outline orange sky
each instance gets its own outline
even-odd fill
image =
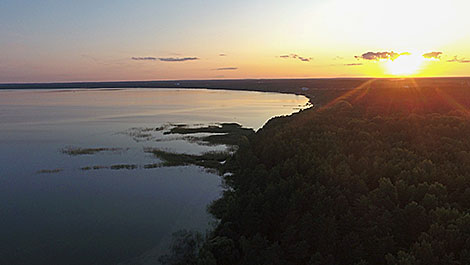
[[[355,1],[337,0],[293,0],[288,2],[279,0],[260,0],[218,1],[214,0],[134,1],[77,1],[67,0],[46,2],[4,0],[0,5],[0,83],[19,82],[194,79],[239,78],[340,77],[437,76],[467,76],[470,71],[470,22],[467,15],[470,2],[462,0],[359,0]]]

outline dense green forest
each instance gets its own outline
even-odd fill
[[[227,164],[234,174],[225,176],[226,189],[222,198],[213,203],[209,210],[219,221],[214,230],[204,238],[199,233],[179,233],[171,253],[160,260],[167,264],[313,264],[323,265],[332,264],[396,264],[405,265],[470,264],[470,120],[468,108],[470,104],[470,91],[463,87],[442,89],[435,87],[403,86],[376,88],[369,83],[340,97],[321,108],[306,110],[292,116],[272,119],[245,144],[236,153]]]

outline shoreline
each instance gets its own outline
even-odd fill
[[[437,87],[444,89],[450,87],[457,88],[470,89],[470,77],[424,77],[422,78],[339,78],[323,79],[319,78],[315,79],[234,79],[212,80],[177,80],[155,81],[123,81],[101,82],[64,82],[42,83],[18,83],[0,84],[0,90],[45,89],[55,90],[60,89],[107,89],[136,88],[159,89],[163,88],[172,89],[198,89],[240,91],[267,92],[273,92],[287,94],[301,95],[307,97],[310,103],[316,107],[320,107],[354,89],[388,89],[397,88],[410,89],[414,88],[425,89],[434,89]]]

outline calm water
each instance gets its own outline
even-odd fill
[[[283,94],[208,90],[132,89],[104,90],[21,90],[0,91],[0,264],[140,264],[153,261],[166,248],[172,232],[182,228],[204,231],[212,221],[206,212],[206,206],[220,195],[220,177],[193,166],[127,170],[116,170],[106,169],[83,171],[81,167],[94,166],[107,167],[118,164],[134,164],[141,166],[159,160],[142,151],[147,147],[159,148],[175,152],[198,153],[214,150],[225,150],[225,146],[205,146],[176,137],[153,131],[143,137],[146,128],[154,128],[171,124],[205,125],[223,122],[235,122],[258,130],[271,117],[295,112],[307,103],[306,97]],[[119,148],[119,150],[101,152],[91,155],[70,156],[61,152],[65,148],[98,148]]]

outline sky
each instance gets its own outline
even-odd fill
[[[467,76],[470,72],[470,1],[464,0],[249,0],[226,1],[222,0],[72,0],[0,0],[0,83],[84,81],[203,79],[353,77],[430,76]]]

